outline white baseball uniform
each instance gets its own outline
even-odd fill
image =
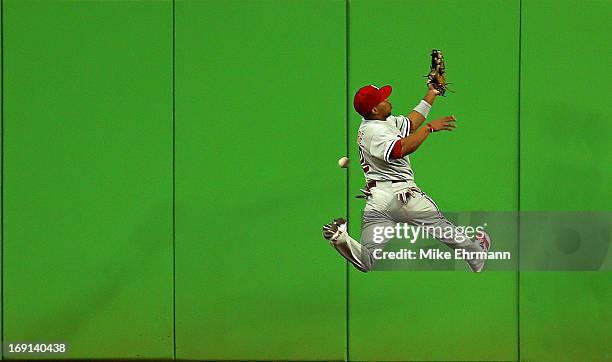
[[[376,260],[373,255],[377,249],[383,249],[388,239],[374,243],[374,227],[394,227],[398,222],[417,226],[451,228],[455,231],[452,236],[436,235],[436,238],[453,249],[463,249],[469,252],[480,252],[484,251],[479,242],[472,241],[444,217],[433,200],[417,187],[408,156],[397,159],[390,158],[394,144],[410,133],[410,120],[404,116],[390,116],[384,121],[363,119],[359,128],[358,137],[360,160],[367,183],[377,182],[375,186],[366,189],[367,201],[363,214],[361,244],[344,232],[331,244],[358,269],[365,272],[372,269]],[[465,260],[473,271],[480,271],[484,265],[484,260],[480,259]]]

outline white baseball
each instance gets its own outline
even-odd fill
[[[338,165],[342,168],[347,168],[349,164],[349,159],[347,157],[343,157],[338,160]]]

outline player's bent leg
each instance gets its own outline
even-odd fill
[[[415,225],[423,227],[427,227],[429,237],[435,238],[453,249],[462,249],[466,252],[461,254],[469,255],[473,252],[485,252],[489,250],[491,242],[489,236],[484,233],[478,236],[473,240],[444,217],[433,200],[418,188],[413,188],[407,194],[406,201],[399,207],[395,209],[392,215],[396,220],[400,220]],[[472,271],[479,272],[484,268],[485,258],[474,258],[466,257],[464,259]]]
[[[461,230],[442,216],[436,223],[432,224],[434,231],[434,237],[451,248],[457,250],[462,249],[461,255],[465,255],[464,259],[473,272],[479,272],[483,270],[486,258],[470,257],[470,255],[479,255],[471,253],[480,253],[488,251],[490,244],[490,239],[486,233],[479,235],[477,233],[476,238],[471,239]],[[452,230],[452,232],[444,232],[436,234],[436,230],[444,230],[442,231]]]

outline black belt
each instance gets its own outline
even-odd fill
[[[384,180],[386,181],[380,180],[374,180],[369,182],[368,182],[366,186],[367,189],[370,189],[377,186],[377,182],[388,182],[395,183],[404,182],[408,182],[405,180],[390,180],[392,181]]]

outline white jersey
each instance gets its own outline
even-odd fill
[[[367,182],[374,181],[395,181],[399,180],[414,181],[413,173],[408,155],[403,158],[395,159],[391,159],[391,152],[396,142],[408,135],[410,131],[410,120],[404,116],[390,116],[385,120],[369,120],[363,119],[358,132],[358,140],[360,156],[360,161]]]

